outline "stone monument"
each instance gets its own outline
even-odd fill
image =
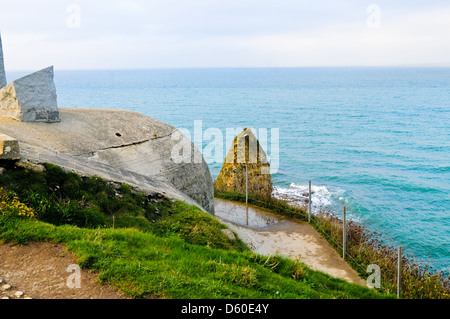
[[[221,192],[233,192],[246,193],[246,185],[247,180],[246,173],[248,168],[248,174],[249,194],[253,194],[262,197],[270,197],[273,191],[273,186],[270,171],[270,166],[265,152],[257,139],[251,130],[248,128],[236,137],[232,146],[228,153],[224,164],[220,174],[214,184],[215,190]]]
[[[7,85],[5,73],[3,53],[0,38],[0,115],[7,116],[22,122],[43,122],[52,123],[60,121],[57,100],[56,87],[54,81],[54,75],[53,66],[47,68],[19,79]]]

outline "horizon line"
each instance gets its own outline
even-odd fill
[[[450,68],[450,63],[420,63],[416,64],[374,65],[325,65],[303,66],[222,66],[213,66],[203,67],[199,66],[185,67],[149,67],[139,68],[129,67],[107,68],[81,68],[77,69],[73,68],[57,68],[55,65],[55,72],[60,71],[117,71],[162,70],[209,70],[220,69],[224,70],[229,69],[291,69],[328,69],[333,69],[355,68],[353,69],[362,68],[360,69],[367,68]],[[27,69],[16,69],[14,70],[6,70],[6,73],[12,72],[33,72],[33,70]],[[38,70],[44,69],[42,67]]]

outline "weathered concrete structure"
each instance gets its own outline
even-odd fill
[[[172,151],[178,140],[172,139],[172,135],[180,133],[177,129],[169,125],[135,112],[97,109],[59,108],[61,121],[50,125],[46,123],[24,123],[5,116],[0,116],[0,131],[18,140],[20,145],[20,153],[22,160],[36,164],[51,163],[86,176],[98,176],[108,181],[128,184],[138,190],[148,194],[158,193],[199,207],[214,215],[214,196],[213,181],[206,161],[197,164],[193,162],[178,164],[172,160]],[[197,151],[196,147],[192,144],[192,148]]]
[[[57,105],[57,99],[56,88],[54,82],[54,74],[53,67],[49,67],[24,77],[13,82],[0,89],[0,114],[24,122],[44,122],[51,123],[59,121],[59,113]]]
[[[4,61],[2,45],[1,33],[0,35],[0,89],[7,85],[6,74],[5,72]]]
[[[270,166],[266,154],[251,129],[247,128],[240,134],[236,137],[232,146],[228,153],[221,172],[214,184],[214,188],[219,191],[228,192],[232,192],[236,191],[242,193],[246,193],[246,167],[248,167],[248,175],[249,193],[264,197],[270,197],[273,191],[273,186],[270,171]]]

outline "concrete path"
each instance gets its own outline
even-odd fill
[[[314,270],[321,271],[339,279],[340,278],[366,287],[366,282],[357,275],[356,271],[351,268],[338,254],[320,234],[309,224],[271,213],[253,206],[249,206],[248,215],[246,205],[238,203],[216,199],[215,204],[216,216],[233,231],[256,253],[263,255],[279,255],[300,261]]]

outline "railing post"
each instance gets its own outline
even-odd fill
[[[249,194],[249,185],[248,170],[248,166],[246,166],[246,203],[248,206]]]
[[[249,199],[249,182],[248,169],[248,165],[246,165],[246,223],[248,227],[249,225],[249,205],[248,207]]]
[[[347,209],[348,208],[344,207],[344,212],[343,229],[343,255],[344,261],[346,258],[346,254],[347,236]]]
[[[312,209],[312,183],[313,182],[309,181],[309,217],[308,222],[311,223]]]
[[[397,286],[397,295],[398,299],[401,299],[402,297],[401,285],[402,283],[402,262],[403,248],[401,245],[398,250],[398,267]]]

